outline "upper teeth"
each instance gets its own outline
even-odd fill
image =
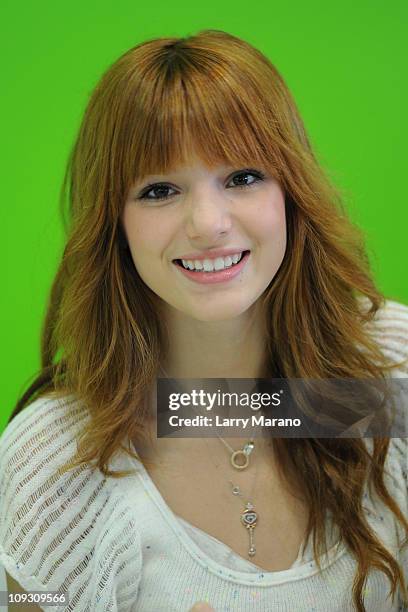
[[[230,267],[234,264],[238,263],[242,257],[243,252],[224,257],[219,257],[215,259],[193,260],[187,260],[183,259],[181,260],[184,267],[193,270],[193,269],[207,271],[218,271]]]

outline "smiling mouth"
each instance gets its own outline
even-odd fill
[[[213,269],[209,270],[204,270],[203,268],[199,269],[194,269],[186,268],[183,264],[181,259],[176,259],[172,262],[179,266],[184,270],[187,270],[191,272],[210,272],[214,273],[217,272],[221,272],[225,270],[230,269],[234,267],[240,263],[246,255],[250,253],[249,249],[244,251],[242,251],[240,259],[235,263],[233,263],[229,266],[226,266],[218,270]],[[207,261],[205,260],[201,260],[201,261],[204,266],[204,261]],[[208,260],[211,261],[216,261],[214,260]]]

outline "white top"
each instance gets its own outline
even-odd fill
[[[235,570],[257,573],[262,572],[263,569],[250,561],[242,557],[225,544],[209,534],[182,518],[183,517],[175,516],[182,527],[187,533],[190,538],[195,541],[198,547],[210,557],[225,567]],[[301,554],[301,546],[298,555],[291,567],[299,566],[305,561]],[[151,484],[147,482],[148,486]]]
[[[265,571],[238,555],[217,539],[190,525],[171,511],[143,465],[120,451],[110,463],[111,469],[137,470],[135,474],[121,479],[106,478],[86,464],[59,477],[55,475],[56,468],[74,455],[77,447],[76,437],[89,417],[87,409],[71,396],[61,400],[40,397],[15,417],[0,437],[0,562],[11,576],[27,591],[68,591],[69,603],[44,609],[85,612],[126,611],[151,612],[188,612],[196,601],[207,600],[217,611],[249,611],[346,612],[354,610],[351,590],[357,564],[343,544],[336,543],[335,534],[328,532],[332,545],[319,573],[309,547],[290,569],[274,572]],[[408,307],[388,300],[386,307],[378,314],[372,330],[388,355],[398,360],[408,356]],[[366,493],[364,499],[367,520],[381,540],[402,563],[408,581],[408,547],[400,550],[404,533],[391,512],[378,499],[372,500]],[[386,485],[408,518],[408,438],[395,438],[391,440],[386,463]],[[402,611],[402,604],[388,600],[389,581],[382,572],[373,569],[369,575],[365,598],[367,612]],[[394,373],[393,377],[408,377],[408,366]]]

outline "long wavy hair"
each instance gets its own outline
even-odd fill
[[[130,187],[145,174],[163,173],[187,160],[193,148],[208,166],[218,162],[240,167],[242,163],[259,164],[280,182],[286,195],[287,245],[285,258],[262,298],[266,314],[268,335],[266,368],[274,376],[289,378],[382,378],[398,364],[388,362],[366,326],[386,300],[373,281],[361,231],[348,219],[339,188],[333,186],[316,159],[292,96],[279,72],[262,53],[238,38],[221,31],[206,30],[185,38],[159,38],[142,43],[127,51],[105,72],[90,97],[67,167],[61,191],[61,206],[68,204],[67,241],[52,288],[42,334],[42,370],[14,408],[10,420],[30,402],[41,395],[75,395],[87,407],[90,417],[74,460],[65,469],[92,462],[106,475],[119,478],[130,473],[109,471],[109,460],[121,448],[136,458],[127,440],[143,439],[148,390],[153,386],[166,350],[166,334],[161,323],[158,298],[141,279],[132,261],[120,219]],[[366,481],[402,524],[408,537],[408,523],[385,485],[383,472],[390,439],[374,438],[372,454],[361,439],[304,439],[273,439],[273,449],[281,472],[294,489],[300,486],[310,509],[307,538],[313,533],[313,548],[317,564],[322,551],[327,551],[325,519],[330,510],[343,540],[358,563],[353,586],[353,600],[358,611],[365,612],[363,592],[370,567],[383,571],[390,580],[393,599],[399,584],[406,602],[408,598],[402,568],[367,524],[361,502]],[[369,305],[362,310],[360,297]]]

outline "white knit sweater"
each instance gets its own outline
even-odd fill
[[[55,469],[73,455],[77,447],[77,437],[89,417],[85,407],[71,397],[63,400],[40,398],[19,413],[7,427],[0,438],[0,565],[27,591],[68,591],[69,604],[43,609],[85,612],[126,611],[149,612],[187,612],[196,601],[207,600],[217,612],[237,611],[322,612],[346,612],[354,610],[351,590],[357,564],[343,544],[333,544],[327,557],[322,559],[322,573],[308,554],[287,570],[275,572],[262,571],[207,534],[188,525],[172,512],[142,465],[121,452],[112,460],[111,469],[133,469],[136,473],[120,480],[108,478],[84,465],[58,477]],[[398,361],[408,356],[408,307],[388,300],[386,307],[377,314],[372,330],[387,355]],[[366,494],[364,500],[368,522],[384,543],[401,560],[408,581],[408,547],[400,550],[403,532],[392,513],[377,500],[373,500]],[[386,464],[386,484],[408,519],[408,438],[393,438],[391,442]],[[366,612],[403,611],[401,602],[387,599],[390,583],[382,572],[371,570],[365,592]],[[394,373],[395,377],[408,377],[408,365]]]

